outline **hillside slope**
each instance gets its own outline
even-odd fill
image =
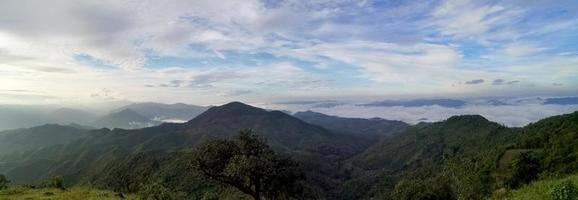
[[[298,112],[294,114],[294,116],[308,123],[320,126],[333,131],[338,132],[375,139],[378,139],[385,136],[389,136],[403,131],[409,127],[410,125],[404,122],[389,120],[378,118],[365,119],[361,118],[349,118],[326,115],[324,114],[311,111],[307,111],[303,112]]]

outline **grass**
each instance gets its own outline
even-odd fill
[[[511,200],[551,200],[550,193],[552,187],[563,182],[568,180],[572,182],[578,186],[578,174],[574,175],[564,178],[560,179],[548,180],[543,180],[532,183],[521,188],[516,190],[511,191],[509,197],[506,199]]]
[[[47,188],[33,189],[22,187],[17,186],[4,190],[0,190],[0,200],[20,200],[18,199],[27,200],[88,200],[113,200],[122,199],[116,195],[117,193],[110,191],[93,189],[89,188],[81,187],[74,187],[64,190],[52,188]],[[135,195],[124,195],[125,199],[134,200],[138,199]]]

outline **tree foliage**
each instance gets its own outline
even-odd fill
[[[512,166],[511,173],[506,182],[508,186],[512,188],[516,188],[523,184],[529,183],[537,178],[540,172],[540,161],[536,155],[532,152],[524,152],[519,154],[517,158],[513,161]]]
[[[160,183],[151,183],[153,184],[149,184],[141,186],[141,190],[139,191],[140,197],[141,199],[146,200],[168,200],[185,199],[186,195],[180,192],[176,192],[169,189]]]
[[[54,188],[65,190],[66,189],[64,183],[64,179],[60,176],[52,176],[48,181],[48,186]]]
[[[550,192],[550,197],[554,200],[574,200],[578,199],[578,188],[570,181],[566,181],[554,186]]]
[[[0,175],[0,190],[3,190],[8,188],[8,185],[10,182],[6,177],[5,175],[1,174]]]
[[[267,145],[263,139],[258,136],[251,130],[241,130],[235,141],[231,140],[219,139],[209,141],[204,144],[198,149],[195,164],[204,175],[212,179],[224,184],[230,185],[258,200],[262,199],[265,197],[269,199],[289,199],[295,197],[301,193],[302,189],[298,182],[305,179],[297,163],[289,159],[280,157]]]

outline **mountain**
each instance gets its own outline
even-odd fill
[[[578,104],[578,97],[565,97],[561,98],[548,98],[542,103],[545,104],[564,105],[574,105]]]
[[[346,118],[327,115],[311,111],[306,111],[304,112],[298,112],[294,114],[294,116],[308,123],[320,126],[333,131],[371,138],[379,138],[383,136],[389,136],[403,131],[411,125],[404,122],[389,120],[378,118],[365,119],[361,118]]]
[[[32,106],[10,105],[0,105],[0,130],[6,130],[22,128],[26,128],[48,124],[58,124],[65,125],[70,124],[89,125],[96,119],[96,115],[86,111],[69,108],[56,108],[49,106]]]
[[[168,122],[175,121],[181,121],[185,122],[190,120],[197,116],[208,109],[208,107],[192,105],[185,104],[181,103],[171,104],[166,104],[149,102],[147,103],[136,103],[121,107],[122,108],[116,109],[119,111],[129,109],[141,115],[157,121],[164,121]]]
[[[219,136],[226,137],[236,134],[239,129],[246,128],[250,128],[256,131],[267,139],[272,146],[279,149],[304,151],[320,153],[330,155],[350,155],[358,151],[363,148],[365,141],[343,134],[335,133],[321,127],[309,124],[297,118],[280,111],[269,111],[237,102],[233,102],[222,106],[212,108],[185,124],[188,133],[193,133],[213,137]]]
[[[574,113],[550,117],[521,128],[508,128],[477,115],[453,116],[444,121],[432,123],[423,123],[413,126],[402,133],[389,137],[349,160],[351,165],[349,170],[357,174],[343,184],[342,191],[346,199],[382,199],[401,194],[413,195],[417,199],[440,195],[447,200],[446,193],[458,199],[486,199],[497,189],[513,189],[541,177],[558,177],[578,172],[577,144],[578,122],[578,111]],[[397,197],[403,199],[408,197]]]
[[[279,152],[296,155],[302,157],[315,157],[317,161],[326,160],[345,159],[365,149],[371,143],[366,139],[335,133],[321,127],[309,124],[289,115],[279,111],[268,111],[241,103],[236,102],[211,108],[197,117],[184,124],[174,124],[168,123],[153,127],[133,130],[113,129],[115,130],[103,129],[88,131],[89,137],[77,139],[65,145],[60,145],[43,148],[41,152],[36,152],[20,156],[23,160],[17,162],[8,171],[7,175],[17,182],[23,182],[20,180],[33,180],[41,176],[30,177],[25,174],[20,173],[22,168],[27,168],[34,165],[46,167],[38,170],[48,174],[58,172],[72,180],[78,180],[88,173],[98,174],[99,169],[114,158],[120,158],[137,152],[166,151],[178,151],[194,147],[201,142],[214,138],[233,137],[240,129],[253,128],[257,133],[266,138],[268,143]],[[122,122],[124,123],[148,119],[129,109],[110,115],[111,122]],[[86,166],[94,166],[87,170]],[[102,119],[101,123],[108,122]]]
[[[69,126],[66,126],[51,124],[24,129],[19,129],[0,132],[0,156],[9,155],[15,153],[22,153],[52,146],[66,144],[70,142],[87,136],[87,131]]]
[[[483,152],[490,150],[500,149],[509,144],[513,144],[518,135],[515,129],[511,129],[490,121],[479,115],[452,116],[444,121],[432,123],[420,123],[409,128],[403,132],[386,138],[349,160],[350,165],[348,170],[357,173],[352,178],[344,182],[341,188],[343,199],[389,199],[399,183],[403,180],[410,181],[423,179],[424,184],[431,178],[432,182],[437,175],[442,173],[442,169],[447,167],[449,161],[455,158],[462,159],[468,159],[484,154]],[[424,188],[415,189],[420,190],[430,192]]]
[[[445,154],[456,155],[454,154],[467,155],[476,154],[480,150],[488,148],[493,145],[508,141],[515,136],[510,129],[494,122],[489,121],[483,117],[478,115],[464,115],[462,116],[453,116],[444,121],[433,123],[423,123],[412,127],[402,133],[386,139],[380,144],[375,145],[356,157],[356,163],[366,169],[380,169],[386,167],[393,169],[401,169],[409,166],[422,164],[426,162],[434,163],[440,161]]]
[[[442,107],[446,107],[455,108],[461,107],[467,104],[467,102],[462,100],[454,99],[416,99],[414,100],[388,100],[373,102],[365,104],[361,104],[362,106],[379,107],[391,107],[396,106],[411,107],[415,107],[428,106],[437,105]]]
[[[95,114],[81,110],[69,108],[59,108],[49,113],[51,120],[53,123],[64,124],[72,124],[87,125],[96,120],[97,116]]]
[[[0,105],[0,130],[7,130],[12,129],[29,127],[36,126],[48,123],[46,112],[47,114],[46,108],[40,108],[23,106],[7,105]]]
[[[304,184],[316,199],[411,199],[407,195],[422,199],[486,199],[497,189],[513,189],[541,177],[562,176],[578,172],[577,144],[578,122],[578,112],[547,118],[522,128],[508,128],[478,115],[453,116],[443,121],[409,126],[381,119],[356,119],[335,117],[312,112],[299,113],[293,116],[280,111],[270,111],[237,102],[213,107],[186,123],[166,123],[153,127],[129,130],[121,129],[100,129],[92,130],[80,129],[70,126],[48,125],[39,127],[0,132],[0,158],[0,174],[4,174],[15,183],[29,183],[38,181],[54,175],[61,175],[70,184],[91,185],[121,191],[138,192],[142,183],[157,182],[176,192],[184,192],[192,199],[202,199],[208,193],[226,193],[229,189],[203,177],[202,173],[191,167],[192,153],[199,144],[210,139],[234,137],[240,128],[253,128],[278,153],[298,161],[307,179]],[[405,129],[393,134],[386,133],[390,123]],[[127,109],[120,112],[119,116],[134,117],[136,112]],[[390,135],[377,140],[364,134],[369,133]],[[149,118],[140,115],[140,120]]]
[[[147,117],[143,116],[136,112],[130,109],[123,109],[123,110],[103,116],[97,119],[92,125],[99,127],[116,128],[120,128],[131,129],[148,127],[160,124],[159,123],[150,119]]]

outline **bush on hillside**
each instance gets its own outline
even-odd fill
[[[66,189],[64,185],[64,179],[62,177],[58,176],[52,176],[48,181],[48,182],[47,186],[53,188],[61,189],[64,190]]]
[[[8,184],[11,182],[5,177],[5,175],[0,174],[0,190],[3,190],[8,188]]]
[[[512,164],[511,173],[506,181],[507,185],[511,188],[517,188],[524,184],[528,183],[538,178],[540,171],[540,160],[535,153],[531,152],[523,152],[516,158]]]
[[[578,190],[576,186],[570,181],[565,181],[555,186],[551,189],[550,194],[552,200],[577,200],[578,198]]]
[[[167,200],[186,199],[185,195],[179,192],[175,192],[170,190],[163,185],[159,183],[152,183],[154,184],[150,184],[142,186],[140,191],[140,195],[141,199],[146,200]]]

